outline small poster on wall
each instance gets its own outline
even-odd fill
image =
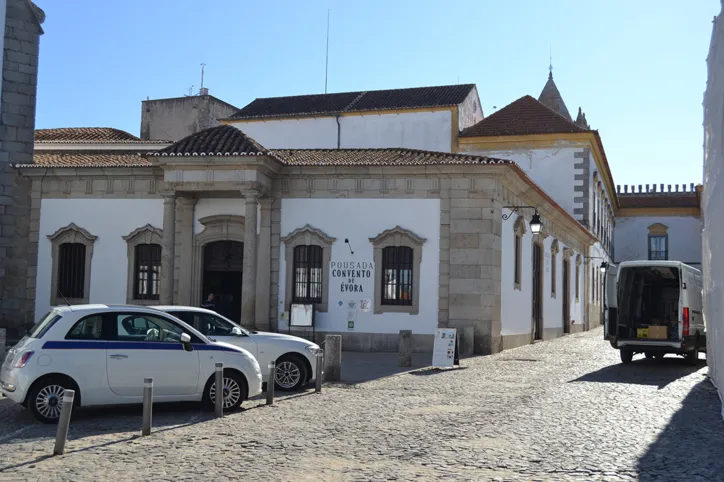
[[[360,311],[364,313],[370,312],[371,310],[371,300],[369,299],[362,299],[364,300],[360,300],[359,307],[360,305]]]
[[[459,366],[457,331],[455,328],[437,328],[434,341],[432,367],[452,367],[457,364]]]
[[[347,314],[347,327],[348,331],[354,331],[355,324],[357,316],[357,314],[356,310],[349,310]]]

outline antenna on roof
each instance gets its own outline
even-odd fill
[[[327,25],[326,50],[325,69],[325,94],[327,93],[328,77],[328,70],[329,48],[329,25],[330,11],[328,8]]]
[[[201,63],[201,84],[199,92],[199,95],[208,95],[208,89],[204,87],[204,79],[205,63]]]
[[[194,85],[191,85],[188,90],[188,94],[185,96],[192,96],[193,94],[192,95]]]

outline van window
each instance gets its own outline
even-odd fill
[[[28,336],[32,338],[42,338],[47,332],[61,317],[59,313],[53,310],[52,310],[38,321],[28,332]]]

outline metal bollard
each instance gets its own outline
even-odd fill
[[[320,394],[322,390],[323,370],[323,360],[324,352],[320,350],[316,356],[316,369],[315,392]]]
[[[275,378],[275,372],[276,366],[275,361],[271,361],[268,365],[269,374],[268,379],[266,386],[266,405],[272,405],[274,400]]]
[[[215,363],[215,412],[217,417],[223,417],[223,402],[224,398],[223,379],[223,363]]]
[[[143,405],[143,416],[142,435],[147,436],[151,434],[152,420],[153,385],[153,378],[144,378]]]
[[[75,391],[70,389],[65,389],[63,395],[61,411],[57,430],[54,450],[53,455],[63,455],[68,432],[71,414],[74,402]]]

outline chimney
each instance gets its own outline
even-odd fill
[[[648,194],[649,190],[649,184],[646,184],[646,191]]]
[[[690,183],[690,189],[693,193],[695,191],[695,187],[694,183]]]
[[[687,191],[687,187],[686,184],[682,184],[682,192],[686,192]]]
[[[617,193],[620,193],[621,191],[621,186],[619,185],[617,185]]]
[[[677,183],[675,186],[675,192],[679,192],[679,186]]]
[[[628,193],[628,185],[624,185],[624,193]]]
[[[200,96],[204,96],[209,95],[209,89],[204,87],[202,87],[201,89],[200,87],[199,94]]]
[[[642,185],[638,185],[638,192],[640,193],[644,192],[642,190]]]
[[[669,184],[668,187],[668,192],[672,192],[671,189],[672,189],[672,185]]]
[[[652,184],[652,192],[655,193],[656,191],[656,184]]]
[[[665,193],[664,184],[660,184],[660,190],[663,194],[664,191]]]

